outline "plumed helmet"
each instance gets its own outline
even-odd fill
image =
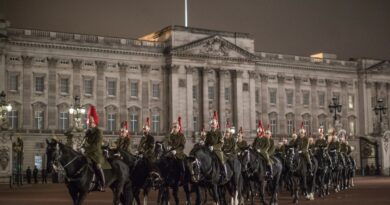
[[[93,119],[94,122],[97,126],[99,123],[99,117],[97,113],[96,108],[95,106],[90,106],[89,108],[88,115],[88,119],[87,123],[89,124],[91,119]]]
[[[149,130],[150,128],[150,119],[148,116],[146,119],[146,123],[144,124],[143,129]]]
[[[264,134],[264,129],[262,123],[261,119],[260,121],[259,119],[257,131],[257,136],[263,136]]]

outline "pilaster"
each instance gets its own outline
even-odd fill
[[[57,77],[56,70],[58,59],[59,58],[52,57],[48,58],[47,58],[49,74],[48,75],[48,117],[49,115],[51,119],[58,119],[57,116],[56,98],[57,96]],[[56,129],[56,122],[58,122],[58,120],[48,120],[48,129],[52,129],[52,130]]]
[[[32,98],[32,71],[33,57],[31,56],[22,56],[23,66],[23,86],[22,90],[23,98],[23,106],[22,104],[23,113],[22,128],[25,129],[30,129],[32,128],[32,124],[31,122],[33,113],[32,112],[32,108],[31,104]]]

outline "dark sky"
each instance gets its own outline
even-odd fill
[[[308,56],[317,52],[337,53],[339,59],[365,57],[381,59],[390,59],[390,0],[385,0],[189,0],[189,26],[212,29],[250,33],[255,40],[256,51],[273,52],[278,53]],[[12,27],[21,28],[29,28],[46,30],[136,38],[160,29],[168,25],[184,25],[184,0],[0,0],[0,18],[4,18],[10,21]]]

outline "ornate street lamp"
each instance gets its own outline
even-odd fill
[[[373,109],[376,115],[379,115],[379,133],[381,133],[382,123],[382,115],[385,115],[386,113],[387,107],[384,106],[383,99],[378,99],[377,101],[377,105]]]
[[[81,131],[82,129],[81,121],[82,117],[85,113],[86,112],[85,108],[80,105],[80,97],[76,95],[74,99],[75,101],[74,105],[71,105],[70,109],[69,107],[69,112],[73,117],[73,122],[74,122],[73,126],[77,131]]]
[[[340,105],[338,99],[335,97],[332,98],[333,103],[331,102],[328,107],[330,111],[330,113],[334,113],[334,116],[333,116],[335,124],[336,124],[337,116],[337,112],[339,112],[340,114],[342,106],[341,103]]]
[[[69,130],[64,133],[67,138],[67,145],[76,149],[79,147],[82,140],[80,138],[82,130],[83,132],[82,122],[82,117],[85,113],[86,112],[85,108],[81,106],[80,102],[80,98],[79,96],[75,96],[74,100],[75,100],[74,104],[70,106],[69,110],[69,114],[72,116],[73,122],[72,126]]]
[[[12,109],[12,106],[6,102],[6,95],[4,91],[3,90],[0,94],[0,128],[3,129],[7,129],[8,127],[8,111],[9,113]]]

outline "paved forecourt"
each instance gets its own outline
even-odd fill
[[[365,204],[386,205],[390,204],[390,177],[357,177],[355,180],[355,186],[351,189],[332,194],[322,199],[318,198],[314,201],[307,201],[301,198],[299,202],[301,204],[307,204],[320,205],[324,204],[341,205],[354,205]],[[34,184],[32,185],[25,185],[20,188],[10,189],[5,185],[0,185],[0,204],[15,205],[67,205],[72,204],[71,199],[64,184],[48,184],[44,185],[40,184]],[[112,204],[112,194],[109,189],[104,193],[100,193],[94,192],[89,194],[85,202],[85,205],[95,205]],[[279,204],[292,204],[292,199],[287,192],[283,192],[279,198]],[[156,204],[156,193],[152,191],[148,204]],[[182,189],[180,189],[181,203],[184,203],[184,193]],[[195,198],[193,194],[191,198]]]

